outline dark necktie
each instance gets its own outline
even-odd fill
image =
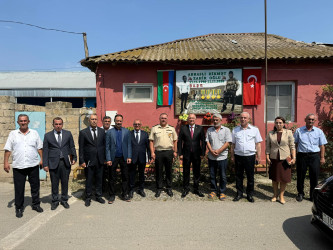
[[[139,133],[140,132],[136,131],[136,140],[138,144],[139,142]]]
[[[97,143],[97,137],[96,132],[96,128],[92,128],[93,132],[93,139],[95,143],[96,145]]]
[[[57,140],[59,147],[61,147],[61,143],[62,141],[61,136],[61,132],[57,132]]]
[[[61,147],[62,140],[61,136],[61,132],[57,132],[57,137],[58,135],[57,140],[59,147]],[[63,154],[61,150],[60,151],[60,158],[63,158]]]

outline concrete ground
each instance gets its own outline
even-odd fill
[[[192,249],[327,249],[332,249],[332,243],[310,224],[312,203],[306,200],[300,203],[292,200],[283,205],[277,202],[273,203],[267,200],[257,200],[252,204],[245,200],[236,203],[229,200],[222,202],[221,201],[164,199],[152,200],[135,200],[129,203],[117,199],[115,203],[111,205],[98,203],[93,201],[90,207],[85,207],[83,201],[79,199],[82,193],[74,193],[69,201],[71,207],[67,210],[60,206],[54,211],[50,211],[50,187],[42,184],[41,193],[41,199],[44,212],[40,214],[31,210],[30,188],[28,182],[26,190],[26,207],[23,218],[19,219],[15,217],[13,183],[0,182],[0,245],[0,249],[72,249]]]

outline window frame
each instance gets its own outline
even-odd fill
[[[295,110],[296,106],[295,99],[296,98],[295,93],[295,89],[296,83],[293,81],[269,81],[271,82],[267,82],[267,90],[269,86],[280,86],[287,85],[291,86],[291,115],[290,120],[286,120],[289,122],[295,122]],[[267,122],[270,123],[274,123],[274,119],[273,121],[268,120]],[[267,97],[265,93],[265,95],[265,104],[267,105],[266,99]],[[278,107],[275,107],[275,114],[276,112],[276,108],[280,108],[280,106],[278,103]],[[266,113],[265,111],[265,121],[267,120]],[[278,97],[277,100],[279,101]]]
[[[142,83],[138,84],[128,83],[124,83],[123,86],[123,103],[152,103],[154,100],[154,87],[153,83]],[[151,97],[150,99],[134,100],[128,100],[126,97],[127,89],[128,87],[132,87],[145,88],[150,88]]]

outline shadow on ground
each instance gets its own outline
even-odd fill
[[[311,215],[307,215],[305,216],[295,217],[287,219],[283,224],[283,229],[285,233],[288,237],[295,245],[299,249],[332,249],[332,244],[329,239],[328,239],[320,232],[310,223]]]

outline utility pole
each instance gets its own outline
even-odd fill
[[[89,54],[87,42],[87,36],[85,32],[81,33],[83,34],[84,46],[85,54],[85,58],[88,58],[89,56]]]
[[[265,2],[265,135],[267,135],[268,130],[267,126],[267,122],[268,116],[267,118],[268,110],[267,103],[268,105],[267,96],[268,92],[267,79],[267,74],[268,76],[267,70],[268,72],[267,67],[268,63],[267,62],[267,0],[263,1]],[[268,176],[268,171],[267,160],[266,163],[266,176]]]

